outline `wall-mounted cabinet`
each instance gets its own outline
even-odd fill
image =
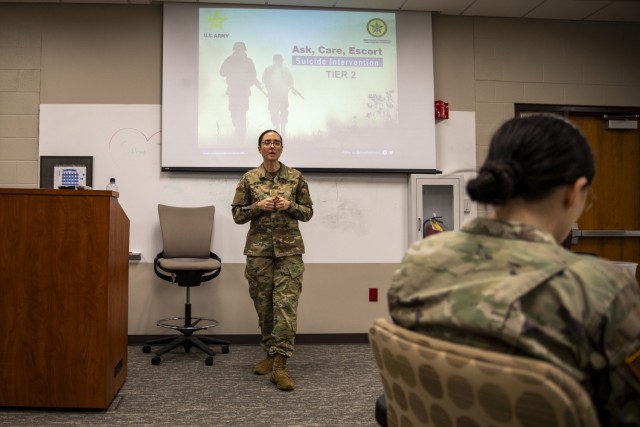
[[[419,174],[410,174],[409,179],[409,244],[422,239],[427,235],[425,231],[429,226],[428,221],[432,218],[436,217],[439,225],[444,231],[460,229],[463,221],[463,199],[464,177],[459,175],[438,176]]]

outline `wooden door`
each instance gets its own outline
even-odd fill
[[[640,231],[640,130],[606,130],[606,121],[601,117],[590,117],[569,115],[569,119],[581,129],[591,145],[595,156],[596,172],[593,187],[595,201],[591,208],[584,212],[578,222],[578,226],[581,231],[594,230],[615,230]],[[638,237],[580,237],[578,243],[571,246],[571,251],[591,253],[613,261],[624,261],[640,263],[640,236]],[[640,267],[635,275],[640,282]]]

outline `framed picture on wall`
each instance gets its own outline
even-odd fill
[[[93,156],[40,156],[40,171],[39,182],[40,188],[50,188],[55,189],[69,187],[92,187],[93,163]]]

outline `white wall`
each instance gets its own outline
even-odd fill
[[[241,174],[172,174],[160,172],[160,105],[82,105],[41,105],[40,116],[40,155],[81,155],[94,157],[93,187],[103,189],[110,177],[115,177],[119,186],[121,204],[131,221],[130,249],[142,253],[142,263],[131,263],[130,280],[130,334],[162,333],[154,324],[161,317],[177,316],[182,310],[183,291],[159,280],[153,275],[151,262],[161,247],[157,210],[158,203],[186,206],[216,205],[213,251],[223,258],[223,272],[215,282],[192,291],[194,305],[220,321],[219,333],[236,334],[255,334],[256,319],[243,275],[244,258],[242,254],[248,225],[237,226],[231,217],[230,204],[236,184]],[[314,216],[310,222],[301,224],[307,252],[304,257],[307,267],[303,294],[300,303],[299,333],[342,333],[365,332],[372,319],[386,315],[386,292],[393,271],[408,246],[408,182],[406,174],[326,174],[311,174],[307,177],[314,204]],[[474,113],[452,112],[451,119],[437,124],[438,165],[446,173],[472,168],[475,157],[473,134]],[[372,303],[367,298],[370,287],[379,288],[380,301]]]
[[[438,167],[448,173],[462,166],[480,164],[485,157],[490,135],[504,119],[512,117],[514,102],[582,105],[640,106],[640,56],[634,54],[640,47],[640,26],[634,23],[579,22],[526,19],[478,18],[434,15],[433,24],[435,96],[449,103],[451,119],[436,124]],[[39,104],[133,104],[158,105],[161,101],[161,53],[162,5],[137,5],[12,4],[0,3],[0,186],[37,188],[39,147],[43,134],[39,132]],[[397,205],[388,205],[384,217],[366,201],[355,207],[337,203],[344,194],[331,198],[331,176],[309,176],[310,183],[317,186],[318,217],[302,227],[310,246],[306,259],[310,262],[301,299],[300,332],[364,332],[371,319],[387,313],[384,295],[393,271],[407,235],[402,201],[406,200],[406,185],[389,176],[383,193]],[[226,266],[217,283],[194,291],[206,312],[221,319],[220,333],[258,331],[242,272],[241,239],[225,242],[220,251]],[[181,312],[182,291],[155,279],[149,264],[143,263],[130,268],[130,333],[156,333],[155,320]],[[224,197],[236,176],[204,176],[183,178],[199,189],[221,193],[211,198]],[[330,250],[312,251],[327,244],[322,240],[325,229],[348,243],[348,263],[324,263],[332,257]],[[373,237],[368,234],[360,240],[355,220],[360,214],[377,216],[365,229],[381,232],[378,242],[390,242],[376,255],[357,240],[371,244]],[[158,242],[155,207],[151,202],[146,216],[132,224],[136,230],[147,230],[142,242]],[[336,182],[333,188],[344,187],[354,192],[363,185],[365,177],[347,178],[345,183]],[[224,240],[223,226],[241,233],[242,228],[222,218],[216,229]],[[141,249],[147,262],[154,248],[132,239],[132,249]],[[377,303],[367,302],[368,287],[378,287],[382,299]],[[114,172],[96,169],[96,187]],[[122,181],[123,203],[133,194]],[[361,249],[369,255],[369,262],[359,256]],[[159,169],[154,169],[154,179],[161,180]],[[77,127],[78,121],[69,121],[69,128]],[[96,137],[90,136],[85,143],[92,144]]]

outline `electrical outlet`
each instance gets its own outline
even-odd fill
[[[369,301],[372,302],[377,302],[378,300],[378,289],[376,288],[369,288]]]

